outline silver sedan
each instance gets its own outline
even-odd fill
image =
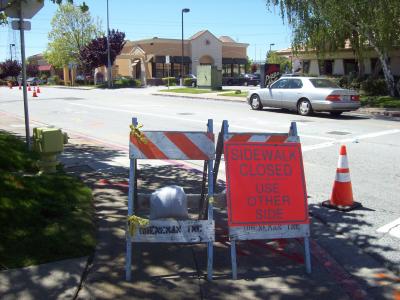
[[[356,91],[341,88],[328,79],[315,77],[282,77],[266,88],[254,90],[250,91],[247,100],[252,109],[257,110],[261,110],[264,106],[269,107],[282,108],[296,111],[301,115],[309,115],[316,111],[327,111],[334,115],[339,115],[343,112],[357,110],[360,106],[360,98]]]

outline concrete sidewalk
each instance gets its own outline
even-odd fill
[[[135,245],[133,249],[133,280],[127,283],[124,278],[125,250],[125,226],[127,207],[127,186],[128,170],[122,162],[119,166],[115,158],[126,156],[126,152],[87,137],[73,135],[62,157],[66,171],[79,177],[92,188],[98,229],[96,251],[92,257],[52,263],[41,266],[0,272],[0,299],[234,299],[395,299],[399,294],[399,278],[387,270],[376,260],[363,252],[344,237],[337,234],[315,218],[311,218],[312,239],[311,245],[313,272],[309,276],[305,272],[303,261],[303,246],[301,240],[294,239],[288,240],[254,241],[240,242],[238,246],[238,281],[231,280],[230,254],[226,223],[226,205],[223,199],[216,203],[215,215],[216,223],[216,240],[214,250],[214,279],[211,283],[206,280],[206,253],[204,245],[152,244]],[[165,163],[149,164],[140,165],[138,186],[141,192],[148,193],[161,186],[176,184],[182,185],[187,193],[197,193],[200,187],[201,175],[197,170]],[[0,114],[0,128],[22,134],[24,129],[9,126],[22,121],[8,114]],[[220,177],[217,193],[224,189],[224,183]]]

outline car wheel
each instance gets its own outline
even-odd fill
[[[340,111],[333,111],[329,113],[333,116],[339,116],[344,112]]]
[[[260,98],[257,94],[253,94],[250,98],[250,104],[252,109],[255,110],[261,110],[263,107],[261,103]]]
[[[313,112],[311,104],[309,100],[305,99],[301,99],[298,103],[297,108],[298,114],[302,115],[303,116],[307,116],[312,114]]]
[[[194,87],[196,87],[196,83],[194,82],[192,82],[191,86]]]

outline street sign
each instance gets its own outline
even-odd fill
[[[170,64],[170,57],[171,56],[167,55],[165,61],[166,64]]]
[[[272,144],[256,142],[237,142],[233,140],[225,142],[225,156],[228,192],[227,196],[228,216],[229,226],[281,225],[288,224],[309,224],[308,217],[307,200],[300,147],[300,143],[286,143]]]
[[[43,8],[44,4],[44,1],[30,0],[26,1],[22,1],[21,5],[19,8],[18,1],[14,2],[11,6],[5,9],[5,12],[9,18],[14,18],[31,19],[39,10]],[[6,7],[7,3],[11,1],[8,0],[0,0],[1,2],[0,7]],[[19,11],[21,8],[21,16]]]
[[[19,20],[12,20],[11,25],[13,30],[22,30],[20,29],[27,31],[31,30],[31,22],[29,21],[24,21],[20,22]]]

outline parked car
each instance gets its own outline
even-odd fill
[[[256,86],[260,84],[260,75],[258,74],[242,74],[239,76],[242,82],[242,85],[249,86],[247,85],[252,85]]]
[[[264,106],[269,107],[283,108],[296,111],[301,115],[309,115],[316,111],[325,111],[329,112],[333,115],[339,115],[344,112],[356,110],[360,107],[360,98],[356,91],[341,88],[327,78],[307,77],[284,77],[279,79],[266,88],[254,90],[250,92],[247,98],[248,103],[253,110],[261,110]]]
[[[26,80],[27,84],[28,84],[32,86],[37,86],[35,85],[43,84],[42,80],[40,78],[36,77],[30,77]]]

